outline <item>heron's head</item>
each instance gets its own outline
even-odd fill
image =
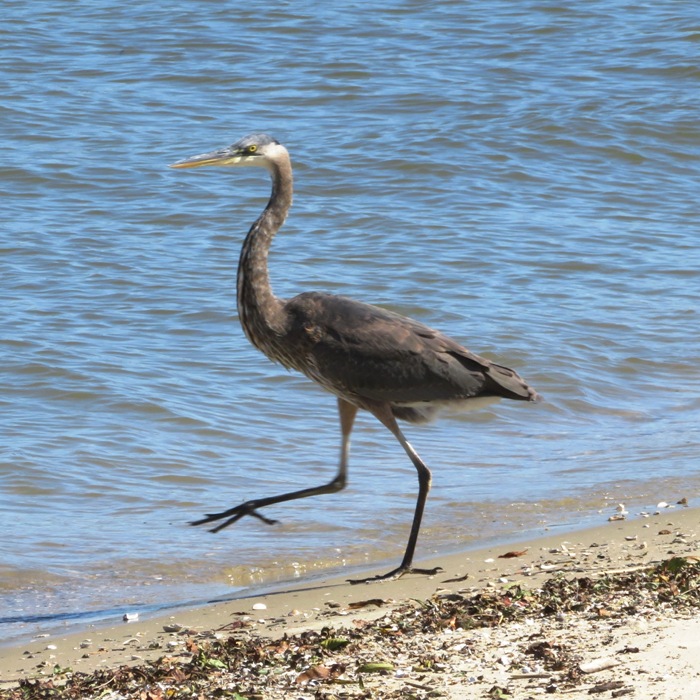
[[[205,166],[228,166],[257,165],[268,166],[279,157],[288,155],[286,149],[275,139],[265,133],[256,133],[246,136],[230,146],[184,159],[169,166],[173,168],[189,168]]]

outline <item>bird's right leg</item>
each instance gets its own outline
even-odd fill
[[[379,404],[369,409],[378,420],[391,431],[402,446],[417,470],[419,489],[413,520],[408,541],[402,562],[399,566],[386,574],[360,579],[350,579],[349,582],[353,584],[387,580],[395,580],[408,573],[413,573],[427,575],[433,575],[440,571],[440,567],[432,569],[415,568],[412,564],[426,501],[431,485],[431,472],[415,450],[405,438],[397,423],[389,404]]]
[[[339,470],[333,480],[326,484],[316,487],[307,488],[270,497],[250,500],[220,513],[210,514],[203,518],[192,522],[193,526],[211,523],[220,520],[225,521],[209,531],[218,532],[247,515],[256,517],[268,524],[274,524],[278,521],[266,517],[259,513],[258,509],[271,505],[288,501],[319,495],[335,493],[343,489],[347,481],[347,467],[349,451],[350,436],[358,408],[343,399],[338,398],[338,406],[342,438]]]

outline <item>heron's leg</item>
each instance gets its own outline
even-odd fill
[[[302,489],[270,497],[250,500],[220,513],[210,514],[203,518],[191,523],[191,525],[201,525],[225,519],[223,523],[211,529],[211,532],[217,532],[227,527],[247,515],[256,517],[268,524],[274,524],[278,521],[266,517],[257,512],[260,508],[287,501],[319,495],[335,493],[343,489],[347,481],[347,467],[349,451],[350,435],[358,408],[343,399],[338,398],[338,405],[341,429],[341,448],[339,470],[331,482],[320,486]]]
[[[414,516],[408,541],[402,562],[399,567],[385,574],[358,580],[351,580],[350,583],[362,583],[374,581],[396,579],[407,573],[415,573],[431,575],[441,571],[439,567],[435,569],[423,569],[413,568],[412,564],[426,501],[431,485],[431,472],[404,436],[397,423],[389,404],[383,404],[371,409],[374,416],[392,432],[402,446],[416,468],[418,475],[419,488]]]
[[[335,480],[339,485],[339,490],[345,487],[347,480],[347,470],[349,454],[350,440],[350,436],[358,409],[358,407],[339,397],[337,398],[341,430],[341,444],[340,463],[338,473]]]

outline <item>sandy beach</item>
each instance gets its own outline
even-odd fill
[[[84,629],[69,635],[49,636],[0,649],[0,698],[48,697],[39,690],[49,680],[68,697],[145,698],[175,697],[294,698],[526,698],[560,694],[570,698],[623,697],[689,700],[700,696],[700,615],[694,604],[700,583],[695,578],[684,591],[670,577],[679,561],[696,571],[700,552],[700,510],[677,504],[646,514],[627,514],[626,519],[607,522],[607,513],[599,527],[422,561],[420,566],[443,568],[433,576],[407,576],[397,581],[352,585],[342,578],[297,583],[275,593],[174,611],[166,615]],[[72,686],[79,678],[85,689],[91,674],[100,674],[101,696]],[[242,663],[213,653],[224,646],[240,655]],[[113,676],[121,666],[149,669],[148,673],[135,672]],[[154,683],[147,674],[167,667],[168,673]],[[194,658],[205,673],[191,676]],[[644,571],[664,561],[664,567],[648,574]],[[550,602],[532,594],[543,589]],[[577,605],[567,605],[568,596],[577,596]]]

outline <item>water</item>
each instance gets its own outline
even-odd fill
[[[360,417],[354,435],[349,487],[343,494],[274,507],[275,529],[251,518],[216,536],[186,526],[191,519],[253,497],[325,482],[337,468],[338,430],[334,397],[269,362],[249,346],[237,324],[234,294],[235,265],[242,237],[268,196],[270,186],[260,171],[171,171],[168,163],[233,141],[251,130],[267,130],[290,147],[296,170],[296,205],[270,256],[273,285],[281,297],[312,289],[342,292],[414,316],[521,372],[547,399],[536,407],[510,402],[405,430],[436,476],[419,545],[419,556],[512,537],[545,525],[564,528],[603,518],[618,500],[638,507],[697,495],[700,400],[698,203],[700,10],[683,2],[554,4],[537,2],[393,2],[371,11],[363,3],[287,3],[245,8],[234,2],[57,2],[5,2],[0,32],[3,217],[0,226],[2,297],[0,395],[0,639],[27,636],[57,623],[112,617],[124,611],[252,590],[286,580],[400,559],[416,494],[414,470],[393,438],[369,416]]]

